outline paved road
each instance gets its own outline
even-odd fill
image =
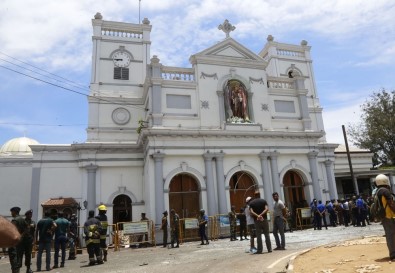
[[[177,249],[169,249],[159,246],[151,248],[130,249],[124,248],[117,252],[109,251],[109,261],[104,264],[91,267],[88,266],[88,258],[86,252],[78,256],[77,260],[71,261],[66,261],[66,267],[50,271],[54,272],[78,272],[113,273],[134,272],[138,273],[159,272],[163,273],[182,272],[202,272],[206,273],[215,272],[245,272],[248,267],[248,272],[271,273],[285,272],[290,258],[307,249],[320,245],[373,235],[384,235],[383,227],[377,223],[366,227],[341,227],[331,228],[318,231],[311,229],[286,233],[287,251],[275,251],[258,255],[254,255],[245,252],[249,245],[248,241],[236,241],[232,242],[228,239],[222,239],[215,241],[211,241],[209,245],[200,246],[199,242],[189,242],[182,245]],[[0,264],[0,273],[11,272],[8,259],[1,259]],[[274,238],[271,233],[272,244],[275,248]],[[33,259],[33,271],[35,267],[36,259]],[[20,271],[25,273],[25,267]]]

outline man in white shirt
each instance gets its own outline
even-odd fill
[[[286,211],[285,205],[284,204],[279,198],[278,192],[274,192],[272,195],[274,201],[273,216],[273,234],[275,238],[276,244],[276,248],[273,249],[276,250],[285,250],[285,237],[284,233],[285,229]],[[279,239],[278,233],[280,233],[280,237]],[[281,237],[281,242],[280,240]]]

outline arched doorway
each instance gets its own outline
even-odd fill
[[[303,181],[302,177],[295,171],[290,170],[285,173],[283,181],[284,189],[284,195],[285,201],[288,207],[293,209],[305,207],[306,205],[308,206],[307,202],[305,198],[304,188]]]
[[[231,178],[229,182],[230,206],[234,205],[236,208],[236,212],[239,212],[241,207],[242,209],[245,205],[245,200],[247,196],[252,196],[253,198],[256,186],[252,177],[247,172],[239,171],[234,174]]]
[[[200,209],[200,200],[199,202],[200,190],[198,184],[195,178],[190,175],[186,174],[178,174],[172,178],[169,187],[169,205],[170,209],[174,209],[180,216],[182,218],[187,218],[196,217]]]
[[[129,196],[125,195],[118,195],[118,196],[114,198],[113,205],[113,223],[115,224],[119,222],[128,222],[132,220],[131,198]]]

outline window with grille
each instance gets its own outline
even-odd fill
[[[114,67],[114,79],[127,80],[129,80],[129,68],[119,67]]]

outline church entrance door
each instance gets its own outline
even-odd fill
[[[179,174],[173,177],[170,183],[169,188],[169,208],[175,210],[179,214],[180,218],[193,218],[197,216],[200,209],[200,203],[199,199],[200,195],[200,190],[198,184],[196,180],[193,176],[183,173],[184,174]]]
[[[121,194],[114,198],[113,205],[113,223],[115,224],[119,222],[127,222],[131,221],[132,217],[132,209],[131,200],[129,196]]]
[[[254,197],[254,194],[256,186],[254,180],[247,172],[239,171],[232,176],[229,182],[230,205],[232,206],[234,205],[236,209],[236,212],[240,212],[240,208],[244,208],[245,204],[245,200],[247,196]]]

